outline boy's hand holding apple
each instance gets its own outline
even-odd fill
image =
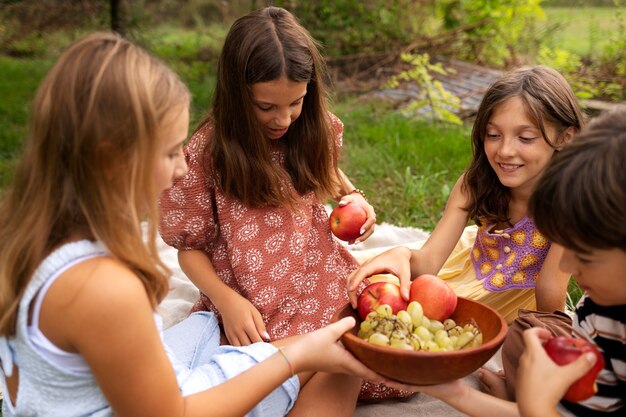
[[[520,363],[516,385],[516,398],[521,413],[525,416],[535,416],[556,415],[556,405],[569,394],[576,393],[578,380],[585,380],[587,385],[584,391],[588,394],[589,381],[587,375],[593,374],[592,387],[598,372],[604,367],[604,359],[596,348],[584,352],[580,350],[577,355],[567,354],[563,355],[562,341],[552,342],[553,346],[547,349],[543,343],[547,343],[553,337],[548,330],[541,328],[532,328],[525,331],[523,335],[525,346],[524,352],[520,358]],[[552,359],[550,355],[571,361],[565,365],[559,365]]]
[[[567,401],[572,402],[579,402],[591,397],[597,392],[596,378],[598,374],[604,367],[604,358],[596,346],[584,339],[580,339],[571,337],[559,336],[551,339],[546,342],[543,347],[550,358],[557,364],[562,366],[573,362],[581,356],[589,354],[589,358],[595,358],[595,363],[591,369],[569,386],[563,398]]]

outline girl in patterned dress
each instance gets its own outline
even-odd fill
[[[349,354],[336,340],[355,324],[354,319],[343,320],[300,338],[240,347],[221,346],[217,319],[208,311],[191,316],[163,334],[156,308],[168,291],[168,270],[158,257],[156,241],[159,193],[188,171],[181,147],[188,134],[190,94],[184,84],[162,63],[118,35],[98,32],[75,41],[60,57],[41,84],[34,102],[30,135],[11,187],[5,192],[0,205],[0,388],[3,395],[2,416],[85,416],[264,416],[305,415],[352,416],[362,377],[384,381]],[[142,225],[145,219],[148,225],[146,242]],[[181,345],[181,332],[186,343]]]
[[[583,124],[583,117],[575,96],[565,78],[554,69],[539,66],[519,69],[504,75],[487,90],[479,107],[472,132],[473,157],[468,168],[454,186],[441,218],[429,238],[421,248],[395,247],[366,262],[348,278],[348,291],[352,304],[356,305],[357,289],[362,280],[374,274],[389,273],[399,278],[402,295],[408,300],[410,281],[421,274],[434,274],[447,281],[458,295],[485,303],[499,311],[509,323],[516,318],[520,308],[534,308],[550,312],[564,309],[569,275],[557,269],[562,248],[550,242],[538,231],[528,213],[528,200],[534,185],[553,155],[566,145]],[[466,226],[471,219],[476,225]]]
[[[195,131],[185,149],[189,172],[160,197],[161,214],[160,232],[165,242],[177,249],[180,267],[200,291],[200,298],[191,311],[208,310],[218,315],[226,338],[233,345],[246,345],[310,332],[329,323],[334,313],[348,302],[345,286],[347,275],[358,266],[357,260],[331,235],[328,215],[323,204],[330,197],[341,204],[356,203],[365,209],[368,218],[357,241],[364,241],[374,232],[375,210],[338,167],[343,128],[341,121],[327,110],[327,76],[323,59],[314,40],[289,12],[280,8],[268,7],[243,16],[234,23],[226,37],[218,63],[216,88],[210,113]]]

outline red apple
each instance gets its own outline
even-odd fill
[[[427,274],[419,276],[412,281],[410,288],[409,302],[414,301],[418,301],[422,306],[424,315],[430,319],[443,321],[450,317],[455,310],[457,305],[457,295],[447,282],[433,275]]]
[[[594,395],[597,391],[596,378],[598,373],[603,369],[605,364],[604,359],[598,348],[586,340],[565,336],[559,336],[551,339],[544,344],[544,348],[551,359],[558,365],[565,365],[575,360],[582,354],[586,352],[593,352],[597,359],[594,365],[586,374],[571,385],[563,398],[567,401],[572,402],[580,402]]]
[[[375,311],[378,306],[385,304],[390,306],[394,314],[401,310],[406,310],[408,304],[407,301],[402,298],[399,286],[390,282],[376,282],[367,286],[358,297],[357,304],[357,309],[360,317],[364,320],[371,311]]]
[[[338,239],[349,242],[353,241],[361,235],[360,231],[367,218],[367,214],[364,208],[357,204],[351,202],[341,206],[336,206],[331,213],[329,219],[330,227],[332,232]]]

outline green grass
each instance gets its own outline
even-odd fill
[[[403,226],[419,227],[431,231],[439,218],[451,189],[468,162],[471,154],[468,128],[433,124],[404,117],[396,113],[376,110],[374,106],[356,106],[348,101],[337,105],[335,111],[344,123],[344,147],[342,155],[341,168],[357,186],[365,191],[377,212],[377,220]]]
[[[27,128],[31,101],[40,82],[51,65],[52,60],[34,59],[17,59],[0,56],[0,103],[0,189],[6,186],[15,167],[22,143],[28,132]]]
[[[611,37],[618,33],[621,25],[623,32],[623,27],[626,23],[626,7],[597,7],[578,6],[580,7],[544,7],[548,25],[558,25],[558,29],[552,34],[552,44],[581,56],[597,56],[600,51],[611,42]]]

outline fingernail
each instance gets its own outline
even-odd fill
[[[262,335],[265,340],[270,340],[270,335],[266,332],[265,331]]]
[[[337,204],[340,206],[346,205],[347,203],[346,201],[342,200]]]
[[[361,228],[360,231],[360,235],[363,235],[365,233],[365,229],[363,228]]]
[[[591,352],[587,352],[586,354],[585,352],[585,358],[589,363],[593,364],[596,362],[596,358],[597,359],[595,354]]]

